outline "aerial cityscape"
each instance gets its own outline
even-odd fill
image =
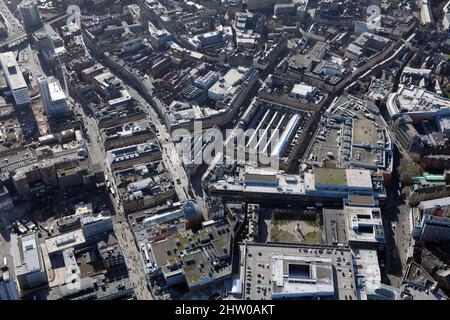
[[[0,300],[222,300],[226,301],[265,300],[450,300],[450,0],[0,0]]]

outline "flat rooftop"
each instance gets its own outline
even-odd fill
[[[53,237],[46,239],[45,241],[47,248],[49,254],[56,252],[62,251],[67,249],[73,247],[80,245],[86,242],[82,228],[76,230]]]
[[[397,92],[390,94],[386,105],[391,117],[401,113],[407,113],[413,116],[420,114],[429,113],[450,114],[450,99],[447,99],[437,94],[413,85],[409,87],[401,86],[400,87]]]
[[[369,170],[349,169],[320,168],[314,168],[314,173],[315,183],[316,187],[327,186],[344,186],[360,188],[372,188],[372,180],[371,175]]]
[[[316,166],[333,165],[339,168],[364,168],[376,171],[381,170],[392,171],[392,143],[387,129],[387,125],[379,112],[378,108],[372,103],[368,101],[364,101],[351,96],[341,96],[338,100],[333,103],[323,115],[318,129],[316,134],[313,138],[304,159],[305,162]]]
[[[348,241],[346,227],[345,214],[343,209],[339,209],[323,208],[323,226],[325,233],[325,240],[327,244],[334,245],[340,244],[347,245]]]
[[[11,90],[15,90],[23,88],[27,88],[27,85],[23,76],[20,68],[16,60],[13,52],[9,51],[10,52],[0,53],[0,61],[4,72]]]
[[[319,296],[324,299],[356,300],[355,278],[353,272],[353,260],[352,253],[349,248],[341,246],[317,246],[282,244],[272,243],[268,244],[242,243],[240,246],[241,276],[243,299],[248,300],[274,299],[279,298],[298,298],[313,299]]]
[[[60,85],[58,81],[56,80],[57,81],[50,82],[49,81],[48,86],[50,97],[52,102],[57,102],[63,100],[67,99],[66,98],[65,94]]]
[[[15,272],[16,276],[18,276],[42,270],[43,269],[43,265],[40,246],[39,245],[36,232],[28,235],[20,236],[13,234],[11,236],[11,251],[15,268]]]

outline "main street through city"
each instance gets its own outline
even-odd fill
[[[110,192],[110,199],[116,213],[113,217],[113,225],[118,242],[122,250],[129,273],[129,276],[133,286],[136,298],[140,300],[149,300],[153,299],[151,294],[147,288],[146,275],[141,257],[140,252],[135,243],[131,230],[118,205],[116,198]],[[73,97],[70,97],[69,100],[73,106],[75,113],[79,115],[83,121],[86,132],[88,149],[91,160],[94,165],[100,165],[101,170],[107,175],[110,181],[114,181],[113,177],[109,171],[105,161],[106,156],[97,124],[90,110],[86,110],[79,104],[74,101]]]

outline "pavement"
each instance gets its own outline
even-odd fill
[[[134,288],[135,293],[137,300],[154,300],[153,296],[147,288],[147,284],[148,284],[143,262],[140,252],[136,245],[131,231],[126,219],[121,216],[116,216],[113,218],[114,222],[114,228],[116,236],[123,253],[129,273],[130,279]]]
[[[410,221],[409,217],[410,213],[410,208],[398,194],[399,186],[398,174],[395,169],[398,165],[400,154],[404,156],[402,149],[394,149],[394,171],[391,178],[390,188],[387,188],[387,199],[383,207],[383,212],[382,216],[385,235],[386,256],[385,257],[385,270],[388,282],[392,285],[397,287],[400,285],[406,265],[407,255],[411,240],[410,231]]]

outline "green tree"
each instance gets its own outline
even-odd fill
[[[399,177],[400,181],[405,185],[411,185],[412,181],[412,177],[422,175],[423,171],[423,170],[416,162],[409,158],[402,158],[398,167],[397,170]]]

